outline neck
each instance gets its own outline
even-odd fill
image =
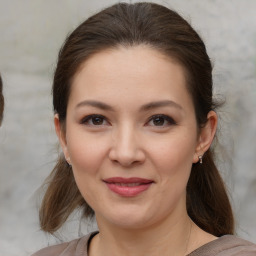
[[[185,216],[180,216],[175,219],[168,219],[161,222],[163,223],[157,223],[150,227],[138,229],[131,229],[116,227],[112,225],[102,225],[99,222],[99,229],[100,233],[94,238],[90,247],[89,255],[92,256],[96,255],[99,256],[114,256],[118,255],[129,256],[159,256],[157,255],[165,256],[169,255],[176,256],[183,256],[188,253],[192,229],[192,222],[186,214]]]

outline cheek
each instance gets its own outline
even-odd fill
[[[190,137],[186,136],[183,137],[179,136],[172,136],[172,138],[165,138],[164,140],[154,143],[154,147],[151,146],[151,155],[154,156],[155,161],[164,166],[168,165],[169,166],[183,166],[183,162],[185,165],[187,164],[191,165],[192,163],[196,145],[195,140],[192,140]]]
[[[166,209],[174,209],[176,205],[184,199],[186,194],[186,189],[188,180],[190,175],[194,150],[192,150],[194,143],[187,138],[182,139],[182,138],[177,136],[174,140],[165,140],[165,143],[161,143],[161,145],[155,147],[152,153],[152,160],[158,175],[158,181],[160,185],[160,189],[158,191],[155,195],[161,203],[167,207]]]
[[[100,170],[104,162],[107,150],[107,142],[102,139],[98,139],[93,136],[83,133],[75,132],[77,133],[70,134],[67,138],[68,152],[69,150],[70,157],[72,164],[73,173],[78,187],[82,195],[86,201],[94,210],[97,209],[97,203],[95,206],[95,197],[97,202],[103,200],[103,196],[100,190],[95,189],[101,179],[100,174]]]
[[[71,133],[67,138],[68,151],[70,155],[70,157],[75,175],[82,175],[95,174],[99,168],[106,153],[107,149],[107,142],[100,138],[95,138],[95,136],[88,134],[76,132],[77,133]]]
[[[194,152],[195,148],[195,141],[190,138],[186,136],[183,137],[179,136],[173,136],[172,138],[166,139],[157,143],[155,143],[155,147],[151,148],[150,154],[153,163],[158,173],[161,183],[165,184],[169,184],[169,186],[163,186],[163,188],[168,189],[172,186],[176,187],[182,187],[186,186],[187,181],[189,177],[193,161]]]

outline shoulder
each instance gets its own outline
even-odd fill
[[[87,252],[89,240],[96,234],[95,232],[87,235],[81,238],[73,240],[72,241],[60,244],[47,247],[40,250],[33,254],[31,255],[34,256],[71,256],[76,255],[81,256],[79,255],[87,256]]]
[[[232,235],[225,235],[199,248],[190,254],[188,255],[191,256],[202,256],[200,255],[209,256],[255,256],[256,254],[256,246],[255,244],[245,240]]]

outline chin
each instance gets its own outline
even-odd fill
[[[136,230],[146,228],[148,226],[144,219],[139,219],[123,218],[125,219],[113,220],[112,224],[113,224],[117,227],[126,230]]]
[[[150,225],[152,218],[149,214],[149,211],[143,211],[141,208],[140,210],[135,207],[124,207],[120,210],[112,208],[112,212],[108,212],[108,214],[104,216],[104,222],[108,222],[111,225],[113,225],[119,228],[126,229],[137,229],[144,228],[149,225]],[[101,222],[101,218],[97,218],[97,222]]]

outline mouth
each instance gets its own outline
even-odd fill
[[[111,177],[113,178],[104,179],[103,181],[111,191],[121,196],[126,197],[132,197],[136,196],[150,188],[150,186],[155,182],[152,180],[140,178],[135,177],[131,178],[115,177]]]

